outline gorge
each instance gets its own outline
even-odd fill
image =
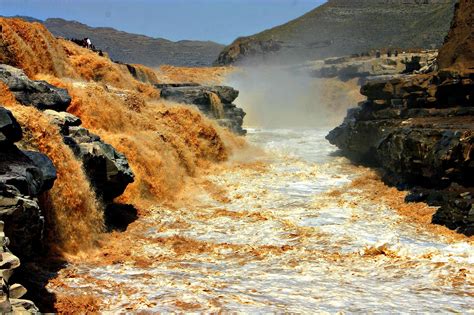
[[[250,313],[377,312],[446,312],[469,313],[474,303],[473,125],[473,6],[469,0],[459,0],[448,36],[439,51],[414,49],[394,56],[347,56],[273,66],[186,68],[164,66],[157,69],[115,61],[66,39],[54,37],[43,24],[0,17],[0,229],[2,282],[0,311],[77,313],[238,312]],[[450,1],[427,1],[443,11]],[[342,6],[345,1],[330,1]]]

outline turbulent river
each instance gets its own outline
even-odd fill
[[[190,207],[156,207],[133,224],[125,236],[115,235],[123,252],[120,257],[111,258],[112,254],[98,253],[98,263],[73,263],[61,271],[56,279],[50,282],[47,289],[58,294],[87,294],[99,299],[101,310],[117,312],[138,311],[161,312],[177,311],[272,312],[373,312],[474,312],[474,248],[472,240],[445,236],[424,228],[402,216],[387,203],[380,202],[376,192],[364,189],[364,178],[374,179],[369,170],[352,165],[344,158],[337,156],[335,148],[324,139],[328,130],[250,129],[247,140],[266,153],[247,156],[222,167],[222,171],[204,175],[203,185],[208,188],[196,192],[195,198],[199,200]]]

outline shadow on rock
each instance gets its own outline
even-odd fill
[[[138,219],[138,212],[134,205],[113,203],[106,206],[104,216],[107,232],[115,231],[119,231],[123,232],[127,229],[128,225]]]

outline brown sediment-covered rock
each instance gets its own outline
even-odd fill
[[[446,68],[454,68],[462,71],[469,70],[474,71],[474,2],[471,0],[460,0],[456,5],[454,18],[452,22],[451,28],[439,53],[438,62],[441,69]]]

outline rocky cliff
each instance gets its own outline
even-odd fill
[[[441,66],[450,66],[435,72],[417,75],[400,75],[380,78],[376,77],[370,79],[361,89],[361,93],[367,97],[367,101],[360,103],[358,108],[350,109],[342,125],[331,131],[327,137],[329,141],[339,147],[345,155],[356,161],[382,167],[386,181],[403,189],[412,189],[412,194],[407,197],[407,201],[424,201],[440,207],[433,218],[433,223],[441,224],[468,235],[474,235],[474,159],[474,71],[464,66],[471,63],[470,52],[461,53],[448,47],[462,47],[470,44],[470,36],[465,36],[462,40],[458,37],[450,35],[440,52]],[[454,21],[458,21],[463,16],[474,16],[472,2],[468,0],[460,0]],[[450,34],[472,33],[472,24],[454,22]]]
[[[474,20],[473,9],[474,3],[471,1],[462,1],[456,4],[455,15],[448,35],[445,43],[441,49],[438,61],[441,68],[448,68],[453,67],[459,70],[467,69],[472,70],[474,69]]]
[[[311,61],[300,65],[292,66],[292,70],[309,74],[311,77],[322,78],[338,78],[344,81],[354,78],[362,78],[374,76],[389,75],[393,75],[403,73],[424,73],[431,72],[437,68],[436,58],[439,53],[435,50],[427,50],[429,51],[409,52],[400,52],[395,56],[393,53],[389,55],[384,55],[378,58],[374,56],[363,56],[357,55],[329,58],[322,60]]]
[[[245,136],[246,132],[242,127],[244,118],[246,114],[243,110],[232,103],[238,96],[239,92],[231,87],[225,86],[205,86],[197,84],[156,84],[155,86],[161,90],[160,94],[162,98],[180,103],[194,105],[207,116],[216,120],[220,125],[225,127],[237,134]]]
[[[23,259],[31,258],[42,246],[44,223],[44,217],[39,205],[38,197],[43,192],[51,188],[56,178],[56,173],[51,161],[42,153],[21,150],[14,144],[22,139],[22,129],[10,111],[0,106],[0,250],[0,275],[2,286],[0,290],[0,312],[5,313],[13,311],[38,311],[33,303],[25,300],[17,300],[26,293],[26,289],[17,284],[10,286],[9,281],[14,269],[20,266],[20,260],[11,253],[10,249]]]
[[[428,0],[424,1],[410,0],[383,1],[379,0],[329,0],[328,2],[300,17],[287,23],[251,36],[239,38],[224,49],[216,60],[216,64],[223,65],[247,62],[254,60],[258,62],[298,62],[309,60],[367,52],[374,49],[389,48],[397,48],[401,50],[409,48],[434,48],[440,46],[449,29],[449,24],[452,18],[455,0]]]

